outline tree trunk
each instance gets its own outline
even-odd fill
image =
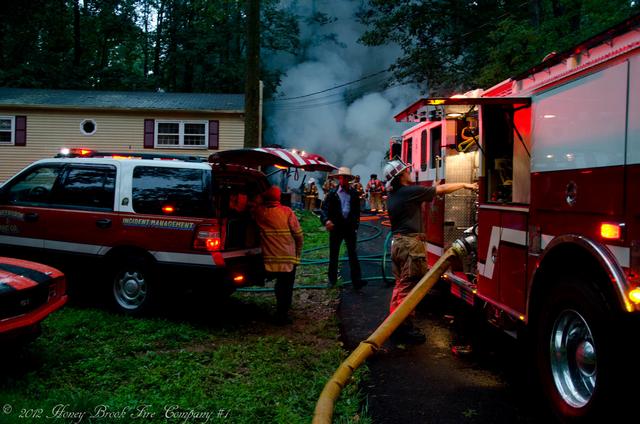
[[[571,33],[575,34],[579,32],[581,25],[582,5],[582,1],[577,1],[573,3],[573,7],[569,14],[569,25]]]
[[[531,17],[531,21],[533,27],[539,28],[541,24],[542,20],[542,0],[530,0]]]
[[[143,45],[143,79],[146,81],[148,77],[149,67],[149,26],[150,8],[149,1],[145,0],[143,8],[144,24],[144,33],[142,41]]]
[[[194,68],[194,60],[193,56],[195,52],[195,48],[193,46],[192,33],[192,29],[194,25],[195,13],[194,11],[195,5],[192,3],[187,6],[189,7],[184,25],[184,45],[186,51],[184,52],[184,63],[182,83],[182,91],[187,92],[193,92]]]
[[[178,23],[177,10],[177,2],[171,2],[167,11],[168,25],[168,37],[167,58],[165,62],[165,65],[167,69],[167,79],[169,91],[175,91],[177,86],[177,38],[177,27]]]
[[[260,0],[247,0],[247,66],[245,88],[245,128],[244,147],[258,147],[260,143],[260,107],[259,78],[260,56]]]
[[[552,9],[553,15],[555,18],[559,18],[564,12],[564,8],[562,6],[560,2],[560,0],[551,0]]]
[[[161,89],[161,63],[162,37],[164,18],[165,1],[161,0],[158,12],[157,21],[155,42],[154,61],[153,70],[155,82],[155,86],[156,90]]]
[[[240,61],[242,57],[242,39],[244,38],[240,32],[236,31],[230,39],[230,43],[232,39],[234,44],[233,46],[234,54],[234,59]],[[234,13],[235,21],[233,27],[237,28],[241,28],[242,24],[242,13],[243,9],[242,5],[240,1],[235,1],[235,8]]]
[[[79,0],[74,0],[73,6],[74,20],[73,28],[74,34],[74,46],[73,63],[73,67],[77,69],[79,67],[81,60],[81,43],[80,20],[80,7]]]

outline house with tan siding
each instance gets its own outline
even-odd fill
[[[85,148],[111,152],[187,154],[208,157],[211,152],[244,147],[244,94],[173,93],[153,92],[115,92],[0,88],[0,184],[33,161],[54,156],[63,148]]]

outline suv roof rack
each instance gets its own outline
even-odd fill
[[[55,155],[56,158],[76,158],[80,157],[85,158],[110,158],[134,159],[157,160],[175,160],[187,162],[207,162],[207,158],[193,155],[170,154],[154,153],[122,152],[105,152],[79,148],[67,149],[65,148]]]

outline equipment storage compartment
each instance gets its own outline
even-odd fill
[[[217,216],[222,217],[221,222],[223,226],[224,250],[227,251],[256,248],[260,246],[258,228],[252,217],[252,211],[259,200],[259,196],[267,187],[266,178],[261,173],[243,168],[243,172],[234,172],[235,166],[226,166],[224,170],[216,171],[215,166],[213,175],[214,201]]]

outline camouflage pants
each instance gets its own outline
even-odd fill
[[[394,236],[391,251],[392,268],[395,281],[395,285],[392,296],[390,306],[390,313],[394,311],[403,301],[421,278],[427,273],[428,267],[426,257],[425,245],[420,235],[416,234],[410,235],[398,235]]]

